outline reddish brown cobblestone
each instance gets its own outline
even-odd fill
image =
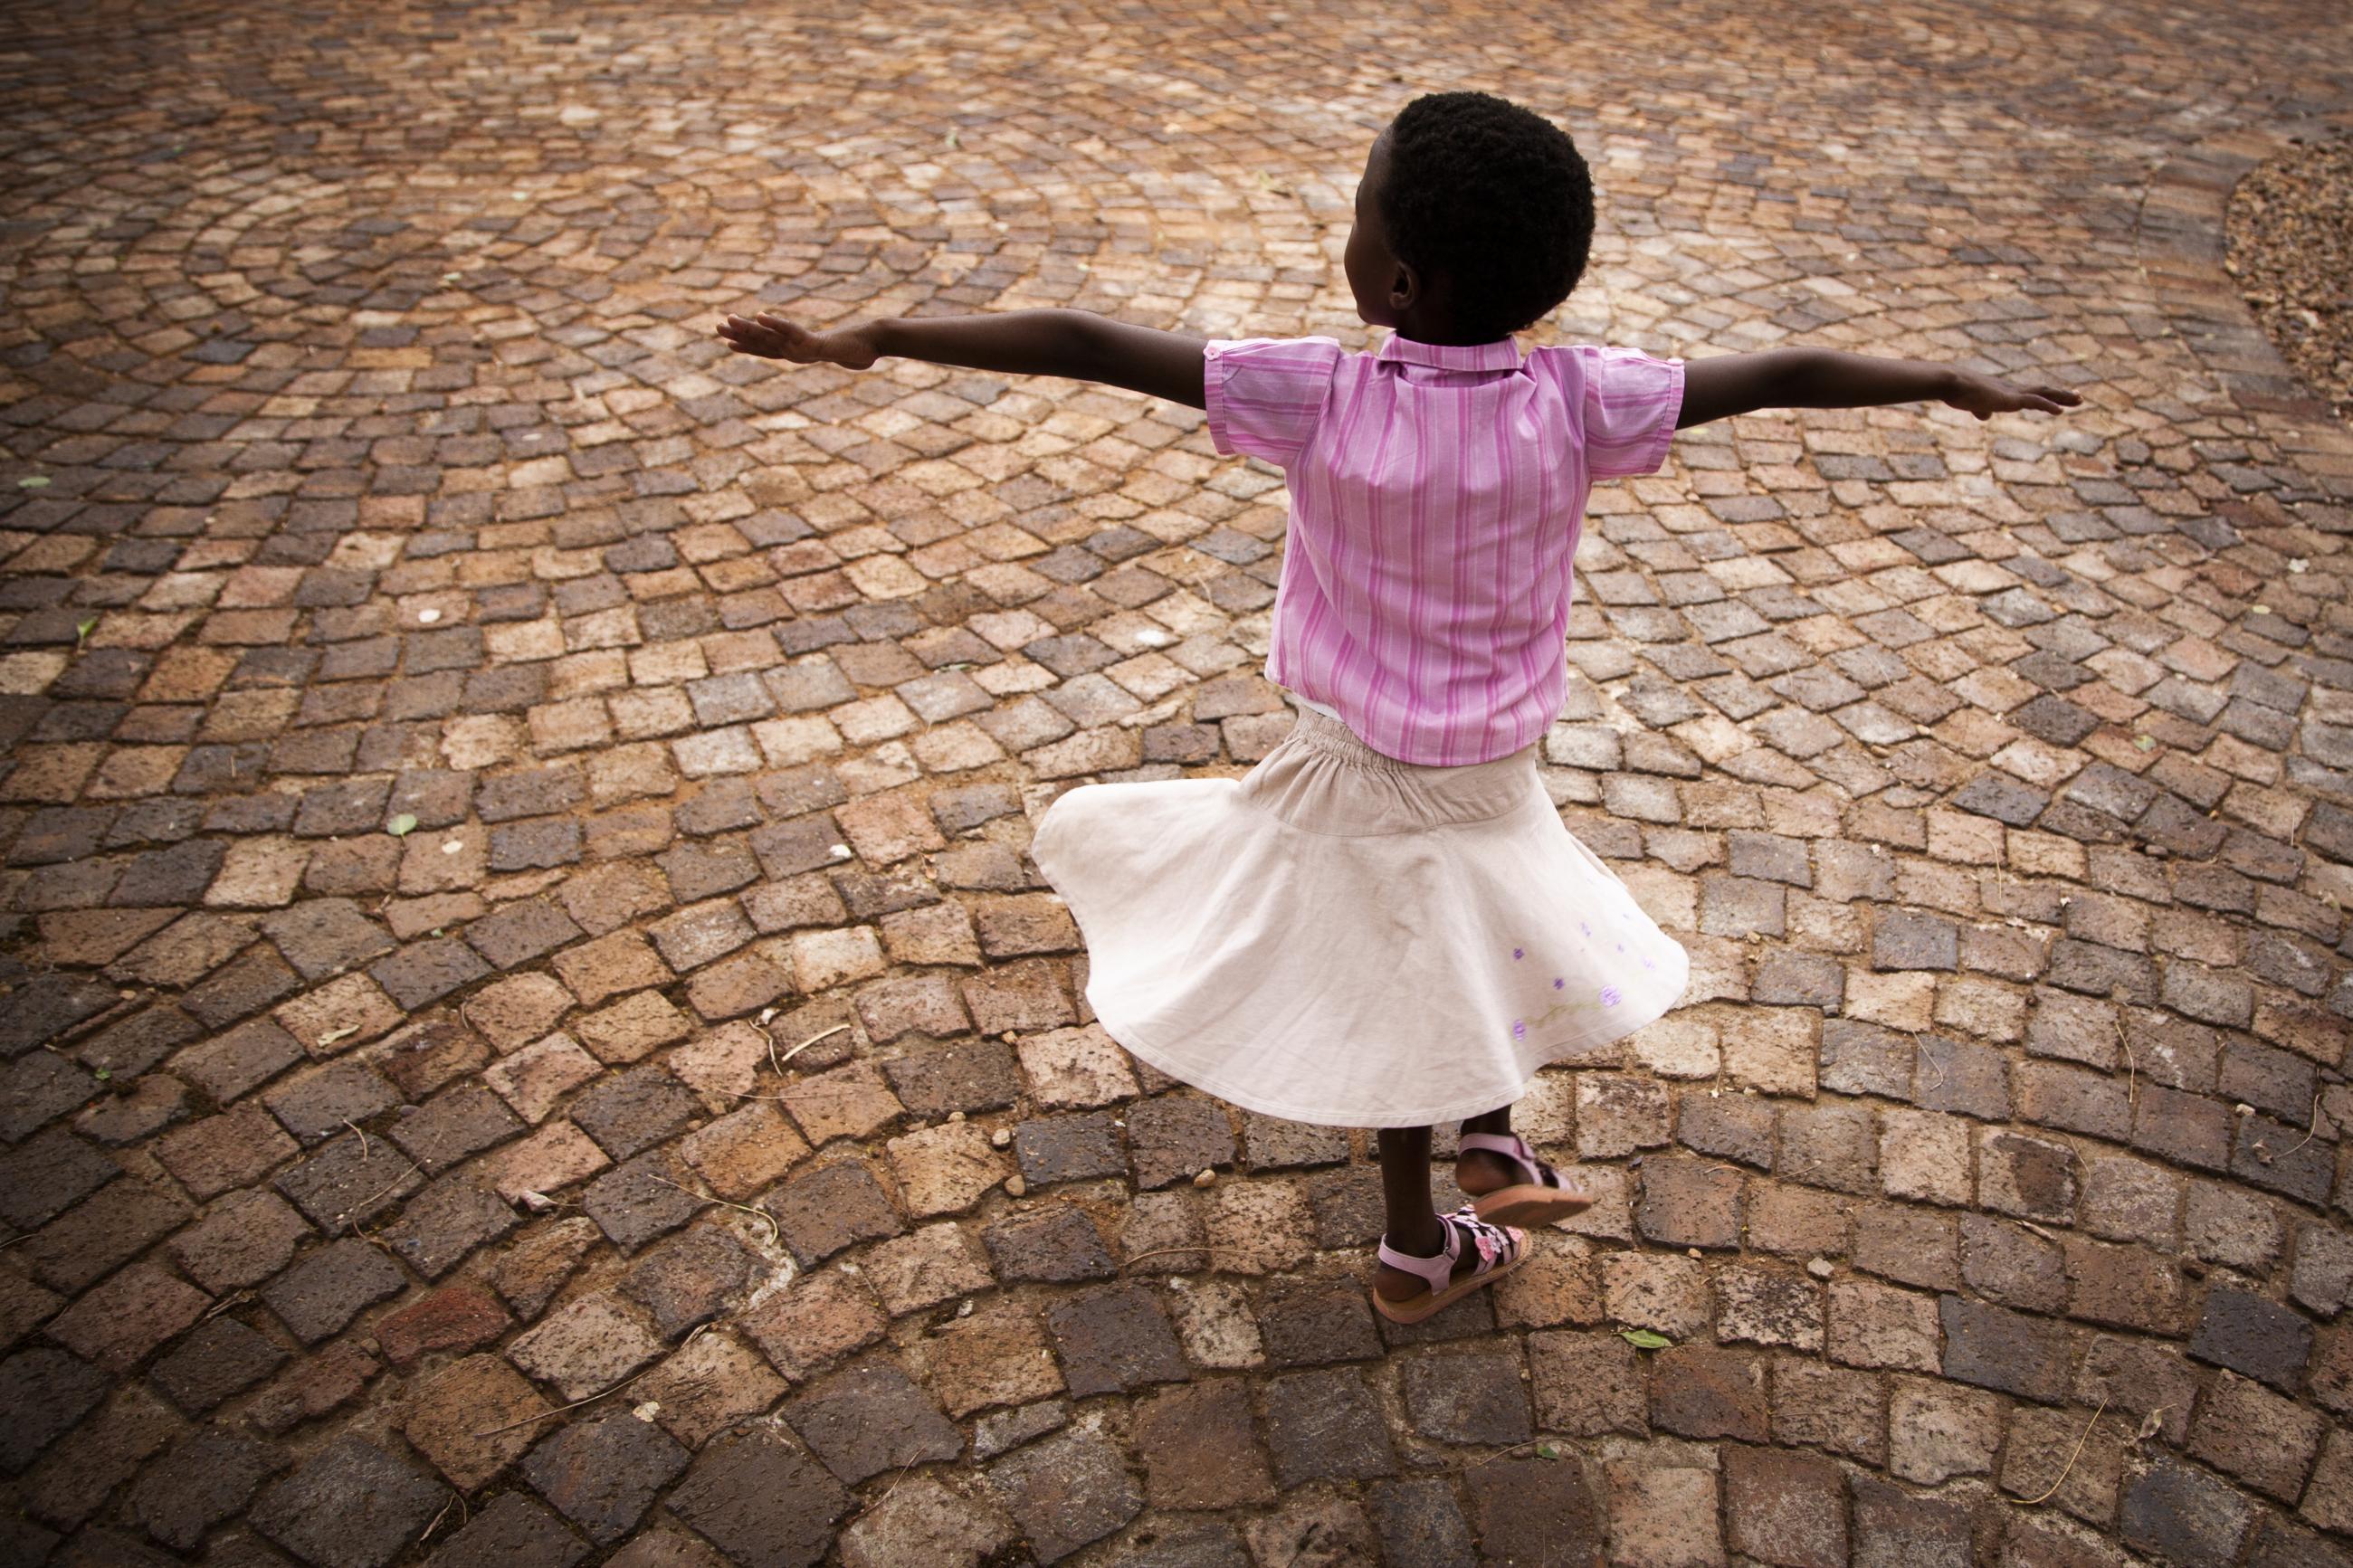
[[[0,74],[0,1546],[8,1563],[300,1563],[310,1568],[600,1562],[632,1568],[1577,1563],[2353,1568],[2353,436],[2274,357],[2221,267],[2223,204],[2246,168],[2353,112],[2353,58],[2320,7],[1835,7],[1354,10],[321,5],[303,10],[18,5]],[[1579,550],[1566,708],[1539,752],[1552,799],[1694,959],[1685,1005],[1628,1042],[1541,1075],[1517,1124],[1597,1195],[1501,1288],[1403,1331],[1365,1303],[1380,1191],[1364,1135],[1250,1117],[1134,1061],[1093,1018],[1081,932],[1027,855],[1037,814],[1073,783],[1240,776],[1293,721],[1261,671],[1287,516],[1280,474],[1215,452],[1200,413],[1106,389],[891,362],[867,375],[727,356],[707,332],[719,312],[786,302],[810,319],[1070,304],[1210,335],[1366,334],[1335,271],[1366,139],[1415,94],[1475,86],[1525,100],[1576,132],[1603,195],[1587,282],[1535,335],[1690,355],[1796,342],[1954,361],[2079,390],[2065,420],[1977,423],[1949,410],[1767,413],[1683,434],[1660,474],[1598,488]]]

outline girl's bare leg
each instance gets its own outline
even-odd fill
[[[1384,1190],[1387,1244],[1396,1250],[1419,1258],[1435,1258],[1444,1253],[1447,1237],[1434,1208],[1430,1189],[1431,1129],[1425,1127],[1378,1130],[1377,1140]],[[1428,1281],[1419,1276],[1384,1265],[1377,1268],[1374,1288],[1383,1298],[1400,1302],[1429,1291]],[[1452,1271],[1455,1278],[1470,1273],[1480,1259],[1475,1249],[1464,1246]]]
[[[1516,1167],[1498,1154],[1486,1150],[1471,1150],[1459,1153],[1456,1167],[1457,1184],[1467,1196],[1477,1197],[1523,1180]],[[1511,1106],[1507,1105],[1461,1122],[1461,1133],[1511,1134]]]

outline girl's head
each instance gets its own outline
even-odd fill
[[[1570,294],[1587,264],[1593,226],[1592,182],[1569,135],[1526,109],[1483,92],[1424,95],[1408,105],[1373,143],[1357,192],[1356,217],[1344,263],[1360,318],[1419,342],[1469,344],[1497,341],[1538,321]]]

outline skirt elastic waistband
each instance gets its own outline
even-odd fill
[[[1532,745],[1512,754],[1479,763],[1451,765],[1417,763],[1388,755],[1371,747],[1344,721],[1303,706],[1295,710],[1297,721],[1288,738],[1289,742],[1324,753],[1349,765],[1371,772],[1403,777],[1440,775],[1461,776],[1482,768],[1503,772],[1531,758],[1536,747]]]

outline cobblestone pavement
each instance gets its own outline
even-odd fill
[[[2353,44],[2325,5],[1644,5],[1357,9],[157,4],[17,4],[0,53],[0,728],[6,994],[0,1003],[0,1560],[21,1564],[1146,1564],[1990,1565],[2353,1563],[2353,438],[2284,374],[2221,273],[2221,210],[2236,174],[2353,100]],[[1378,1196],[1363,1137],[1242,1117],[1126,1059],[1087,1011],[1080,937],[1024,854],[1035,813],[1073,780],[1239,774],[1291,721],[1260,672],[1285,520],[1279,475],[1215,456],[1198,414],[1118,393],[893,363],[865,377],[723,357],[707,335],[717,311],[792,299],[810,316],[1071,302],[1209,333],[1362,332],[1334,279],[1356,172],[1371,132],[1418,90],[1504,90],[1573,128],[1607,194],[1596,269],[1556,330],[1675,353],[1799,341],[2031,370],[2086,396],[2063,423],[1895,411],[1757,416],[1687,435],[1662,475],[1595,494],[1566,714],[1543,753],[1565,816],[1694,955],[1688,1006],[1532,1094],[1522,1125],[1603,1194],[1507,1284],[1409,1332],[1376,1321],[1362,1294]]]

